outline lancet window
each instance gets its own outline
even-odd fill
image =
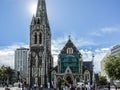
[[[34,44],[37,44],[37,33],[35,33],[34,36]]]
[[[42,33],[40,31],[39,36],[39,44],[42,44]]]

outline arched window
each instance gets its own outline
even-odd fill
[[[73,54],[73,49],[71,48],[67,48],[67,54]]]
[[[40,24],[40,19],[38,17],[37,24]]]
[[[90,82],[90,73],[87,69],[84,73],[84,78],[85,82]]]
[[[34,20],[34,24],[36,24],[36,20]]]
[[[42,33],[40,31],[39,38],[39,44],[42,44]]]
[[[37,33],[35,33],[34,36],[34,44],[37,44]]]

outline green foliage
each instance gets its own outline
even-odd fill
[[[120,54],[117,55],[119,56],[114,57],[116,56],[109,56],[106,61],[105,66],[105,70],[110,79],[119,80],[120,80]]]
[[[107,80],[105,76],[99,76],[99,84],[102,85],[106,85],[107,84]]]
[[[10,81],[12,77],[12,72],[13,70],[9,67],[2,66],[0,69],[0,80],[5,81],[9,79]]]

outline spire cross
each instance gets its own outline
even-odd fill
[[[69,34],[69,41],[71,37]]]

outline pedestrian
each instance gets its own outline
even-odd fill
[[[20,82],[18,85],[18,88],[20,88]]]
[[[43,89],[43,85],[41,83],[40,88],[39,90],[42,90]]]
[[[88,82],[88,90],[92,89],[91,88],[90,82]]]
[[[86,90],[90,90],[91,88],[90,83],[87,83],[86,86]]]
[[[108,90],[110,90],[110,83],[108,81],[108,86],[107,84]]]
[[[50,83],[48,81],[47,85],[48,83],[48,88],[50,88]]]
[[[10,88],[8,88],[8,84],[5,88],[5,90],[10,90]]]
[[[82,90],[84,90],[84,85],[82,83]]]
[[[34,89],[36,90],[37,86],[38,85],[34,84]]]

